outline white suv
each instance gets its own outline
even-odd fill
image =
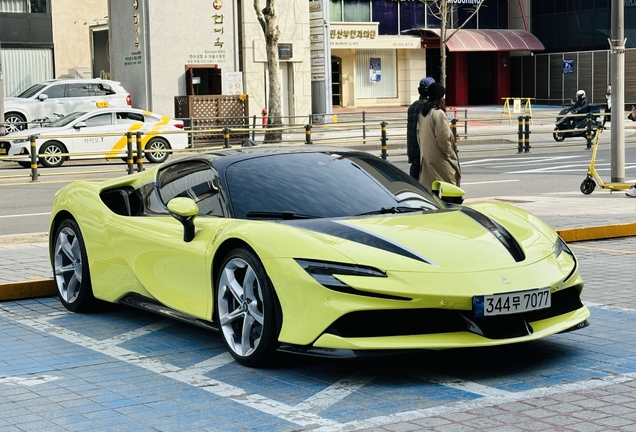
[[[27,128],[27,123],[39,119],[47,118],[54,121],[57,115],[65,115],[78,111],[87,111],[103,107],[130,107],[132,103],[130,94],[121,86],[119,82],[99,79],[56,79],[42,82],[32,86],[17,96],[5,98],[4,103],[5,133],[10,133]]]

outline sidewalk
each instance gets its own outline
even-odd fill
[[[636,199],[626,197],[623,192],[596,191],[593,195],[583,195],[579,192],[561,193],[551,193],[523,196],[506,196],[469,200],[465,203],[488,200],[506,203],[520,207],[539,217],[556,229],[567,242],[631,236],[636,236]],[[48,233],[35,233],[33,234],[0,236],[0,254],[3,258],[0,262],[0,301],[21,298],[54,295],[56,291],[52,278],[52,272],[48,254]]]

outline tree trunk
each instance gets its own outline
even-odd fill
[[[268,80],[269,85],[268,102],[268,128],[278,128],[282,126],[281,112],[281,88],[280,79],[278,71],[279,67],[278,42],[280,36],[280,32],[279,28],[276,24],[275,0],[266,0],[266,6],[262,10],[260,6],[260,0],[254,0],[254,6],[257,17],[264,34],[266,45]],[[273,131],[267,130],[264,138],[264,142],[279,142],[283,139],[281,130]]]
[[[439,5],[440,15],[440,82],[446,89],[446,37],[448,22],[448,15],[447,0],[441,0]]]

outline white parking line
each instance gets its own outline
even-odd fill
[[[345,378],[317,393],[301,403],[296,405],[295,409],[302,411],[318,412],[328,408],[348,396],[368,383],[379,375],[372,375],[360,374]]]
[[[113,337],[101,341],[104,343],[115,345],[126,342],[135,338],[143,336],[149,334],[167,327],[175,323],[175,321],[163,320],[165,321],[159,321],[143,327],[138,328],[132,331],[123,333]]]
[[[485,184],[500,183],[517,182],[521,180],[519,179],[511,179],[507,180],[499,180],[491,181],[471,182],[463,182],[462,185],[472,185]]]
[[[0,218],[19,218],[23,217],[42,216],[47,216],[51,214],[50,212],[47,212],[43,213],[36,213],[24,214],[4,215],[0,215]]]
[[[56,376],[44,375],[32,378],[12,377],[0,375],[0,384],[5,384],[17,386],[32,386],[60,379],[61,377]]]
[[[447,387],[476,394],[487,397],[497,396],[495,397],[507,396],[511,394],[510,392],[468,381],[453,377],[440,374],[430,373],[417,373],[411,375],[419,379]]]

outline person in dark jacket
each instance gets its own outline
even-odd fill
[[[419,180],[420,168],[420,150],[417,135],[417,129],[418,117],[424,104],[428,98],[428,87],[436,81],[431,77],[426,77],[421,79],[418,87],[419,99],[411,104],[407,111],[407,151],[408,163],[411,163],[409,173],[414,179]]]

